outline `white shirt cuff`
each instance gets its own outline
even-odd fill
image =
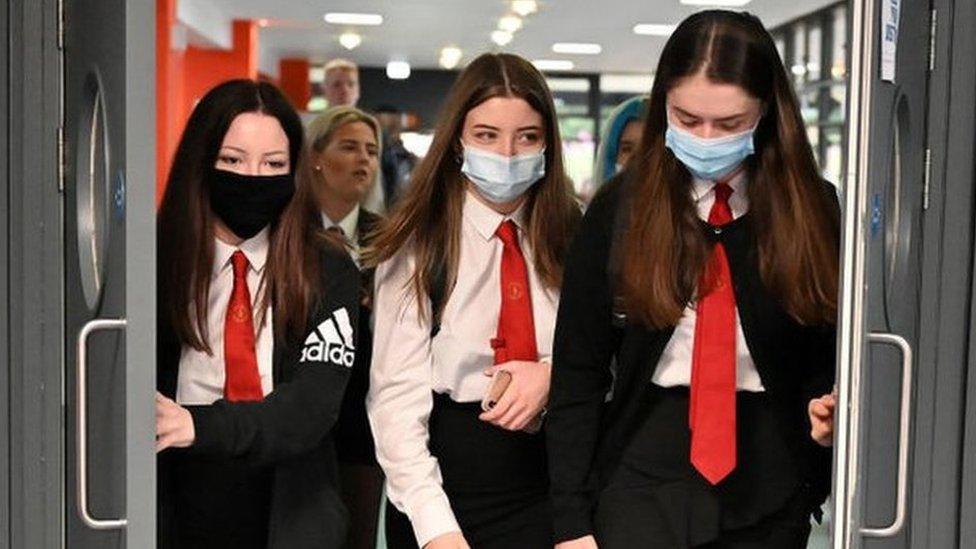
[[[420,548],[438,536],[451,532],[460,532],[461,530],[456,520],[446,495],[442,494],[426,502],[418,509],[408,513],[418,544]]]

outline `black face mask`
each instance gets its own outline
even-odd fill
[[[209,176],[211,209],[235,235],[246,240],[251,238],[272,222],[278,218],[291,199],[295,191],[294,174],[286,174],[267,176],[244,175],[213,168]]]

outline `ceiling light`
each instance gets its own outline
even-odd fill
[[[347,49],[350,50],[354,49],[360,45],[362,41],[362,37],[358,34],[351,32],[347,32],[340,35],[339,40],[340,44]]]
[[[601,44],[590,43],[555,43],[552,47],[553,53],[584,55],[595,55],[601,53],[602,49]]]
[[[386,67],[386,73],[389,79],[401,80],[409,78],[411,71],[409,63],[402,61],[390,61]]]
[[[512,15],[508,15],[499,19],[498,28],[501,30],[513,33],[519,30],[522,26],[522,20],[518,16]]]
[[[538,10],[538,3],[534,0],[512,0],[512,11],[523,17],[530,15]]]
[[[444,68],[449,70],[455,68],[459,63],[463,55],[462,49],[453,46],[443,47],[440,54],[439,64]]]
[[[662,36],[669,36],[673,33],[677,26],[668,24],[638,24],[633,27],[633,32],[639,35]]]
[[[749,3],[752,0],[680,0],[680,4],[695,6],[733,7],[742,7]]]
[[[512,41],[513,37],[513,33],[501,30],[496,30],[491,33],[491,40],[499,46],[505,46]]]
[[[574,67],[574,62],[567,60],[559,60],[540,59],[532,61],[532,63],[539,71],[571,71]]]
[[[381,25],[383,21],[382,15],[377,14],[355,13],[327,13],[324,17],[325,21],[330,24],[353,25],[359,25],[374,26]]]

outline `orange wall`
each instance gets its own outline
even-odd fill
[[[182,51],[174,48],[172,40],[173,28],[176,24],[176,9],[178,0],[157,0],[157,85],[157,204],[162,198],[170,165],[186,121],[198,101],[214,86],[229,79],[258,77],[258,24],[253,20],[238,20],[233,22],[233,46],[231,50],[210,49],[191,46]]]
[[[279,85],[284,93],[291,101],[294,107],[299,110],[307,110],[307,106],[311,96],[309,74],[310,62],[306,59],[281,59],[279,63],[280,83]]]
[[[233,22],[233,49],[229,51],[208,49],[191,46],[186,49],[185,70],[185,103],[189,111],[214,86],[227,80],[238,78],[257,79],[258,55],[258,24],[253,20],[238,20]]]
[[[172,30],[176,20],[176,0],[157,0],[156,56],[157,66],[156,92],[157,102],[157,142],[156,146],[157,186],[157,203],[161,200],[163,193],[171,159],[175,151],[187,114],[184,109],[183,86],[185,68],[183,51],[174,49],[172,42]]]

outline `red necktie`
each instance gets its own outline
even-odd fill
[[[264,399],[256,357],[253,318],[250,294],[246,278],[249,266],[248,260],[242,251],[238,250],[231,257],[234,274],[234,280],[232,293],[225,319],[224,342],[225,377],[224,395],[227,401],[254,401]]]
[[[497,335],[491,342],[497,364],[513,360],[538,361],[538,356],[531,300],[526,263],[519,246],[517,228],[512,220],[506,220],[497,228],[496,235],[504,244],[501,266],[501,304]]]
[[[712,485],[721,482],[736,467],[736,304],[729,264],[724,246],[720,242],[715,244],[699,285],[700,296],[697,304],[692,366],[689,418],[691,431],[691,463]],[[715,200],[708,221],[711,226],[719,227],[733,221],[733,216],[727,200],[733,191],[727,183],[719,182],[714,186]]]

